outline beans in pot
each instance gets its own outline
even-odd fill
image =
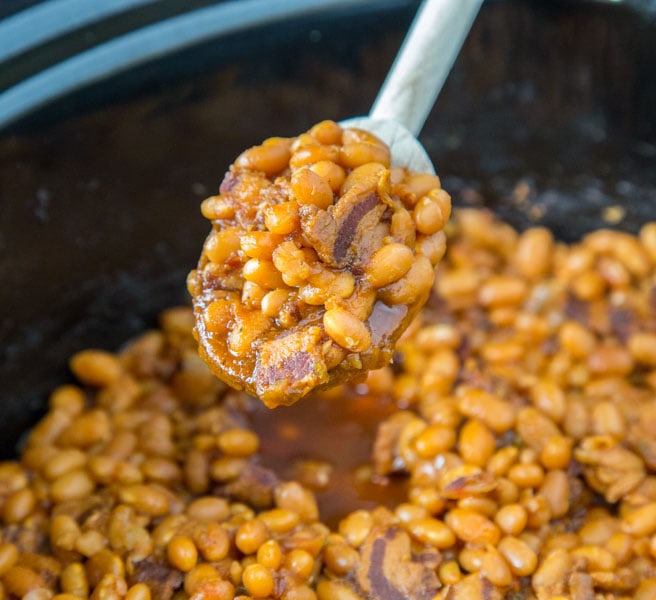
[[[191,308],[173,308],[162,313],[159,329],[147,332],[116,353],[95,350],[78,352],[69,363],[78,382],[53,391],[48,412],[26,437],[18,458],[0,463],[0,597],[61,600],[113,598],[131,600],[270,599],[291,600],[408,598],[412,600],[555,599],[652,600],[656,595],[656,381],[653,339],[656,334],[656,266],[651,223],[629,241],[624,233],[601,230],[570,246],[556,241],[541,229],[518,233],[486,211],[460,209],[447,227],[448,251],[439,264],[431,299],[397,344],[394,366],[371,371],[364,383],[346,384],[317,393],[316,400],[273,411],[216,379],[198,355]],[[602,295],[584,300],[577,293],[577,277],[594,272],[605,280]],[[598,270],[615,260],[630,274],[628,281]],[[536,239],[554,244],[548,256],[535,245]],[[359,448],[362,453],[349,467],[345,463]],[[376,423],[367,445],[367,422]]]

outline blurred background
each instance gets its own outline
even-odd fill
[[[87,346],[113,349],[154,323],[160,309],[187,301],[185,275],[193,267],[209,227],[198,211],[201,199],[216,192],[227,167],[242,150],[272,135],[296,135],[321,119],[340,119],[367,113],[419,4],[409,0],[240,0],[236,1],[116,0],[104,3],[80,0],[12,1],[0,4],[0,415],[5,425],[0,446],[3,456],[11,455],[21,434],[43,410],[49,389],[69,379],[66,357]],[[572,241],[595,227],[608,226],[635,231],[656,213],[656,2],[498,0],[485,3],[421,137],[456,205],[488,206],[520,229],[536,222],[552,228],[560,239]]]

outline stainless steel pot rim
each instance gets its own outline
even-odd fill
[[[317,15],[332,10],[369,8],[383,11],[386,7],[407,4],[412,0],[253,0],[227,0],[188,11],[182,4],[176,8],[187,11],[131,31],[48,66],[0,91],[0,130],[52,101],[84,87],[148,62],[221,36],[298,17]],[[11,61],[73,31],[144,8],[161,4],[161,0],[113,0],[105,2],[90,2],[86,0],[47,0],[0,20],[0,66],[11,69]],[[591,0],[598,4],[625,4],[649,17],[656,15],[656,0]]]
[[[39,45],[79,28],[149,5],[159,4],[163,0],[112,0],[105,2],[90,2],[86,0],[45,0],[31,7],[17,12],[0,21],[0,38],[3,42],[0,46],[0,64]],[[300,8],[329,8],[333,5],[353,5],[373,4],[375,0],[354,0],[350,2],[342,0],[288,0],[284,2],[267,1],[253,4],[252,9],[261,10],[259,4],[263,5],[265,13],[273,8],[275,4],[284,5],[294,12]],[[600,4],[626,4],[637,10],[647,13],[656,11],[656,0],[592,0]],[[251,6],[246,6],[250,0],[243,0],[239,3],[247,10],[251,10]]]
[[[148,62],[220,36],[295,18],[312,16],[331,11],[366,7],[380,9],[400,2],[373,0],[286,0],[282,2],[267,0],[230,0],[180,14],[129,32],[63,60],[19,82],[0,93],[0,129],[53,100],[79,89]],[[0,38],[3,42],[0,52],[0,63],[69,31],[143,5],[151,4],[155,0],[118,0],[106,3],[91,3],[86,0],[53,0],[18,13],[0,23]]]
[[[12,15],[0,23],[0,39],[4,40],[0,48],[0,62],[4,62],[33,48],[76,29],[148,4],[152,4],[158,0],[113,0],[109,2],[90,2],[83,0],[52,0],[41,3]]]

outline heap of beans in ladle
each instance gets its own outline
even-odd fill
[[[450,199],[435,174],[413,173],[403,167],[391,166],[389,146],[365,130],[343,128],[333,121],[323,121],[296,138],[271,138],[243,152],[228,169],[218,194],[203,201],[202,214],[212,222],[212,230],[204,244],[197,268],[189,274],[188,286],[194,302],[195,330],[201,354],[215,375],[237,389],[243,389],[261,399],[269,407],[292,404],[316,388],[325,387],[351,379],[391,362],[395,343],[427,300],[434,280],[434,267],[445,253],[444,227],[450,215]]]

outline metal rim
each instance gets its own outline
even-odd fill
[[[145,63],[224,35],[299,17],[306,17],[336,10],[371,8],[378,10],[404,3],[399,1],[353,0],[287,0],[281,3],[268,0],[230,0],[180,14],[129,32],[56,63],[0,92],[0,128],[4,128],[51,101],[84,87]],[[76,6],[88,3],[88,0],[58,0],[49,4],[56,4],[59,10],[51,12],[55,16],[48,26],[48,31],[31,32],[32,43],[15,41],[29,24],[34,28],[33,15],[44,16],[47,7],[39,5],[16,15],[4,23],[0,23],[0,38],[11,40],[5,50],[5,56],[12,56],[70,29],[64,19]],[[113,11],[108,7],[83,11],[74,22],[75,27],[149,3],[154,0],[126,0],[113,4]]]

